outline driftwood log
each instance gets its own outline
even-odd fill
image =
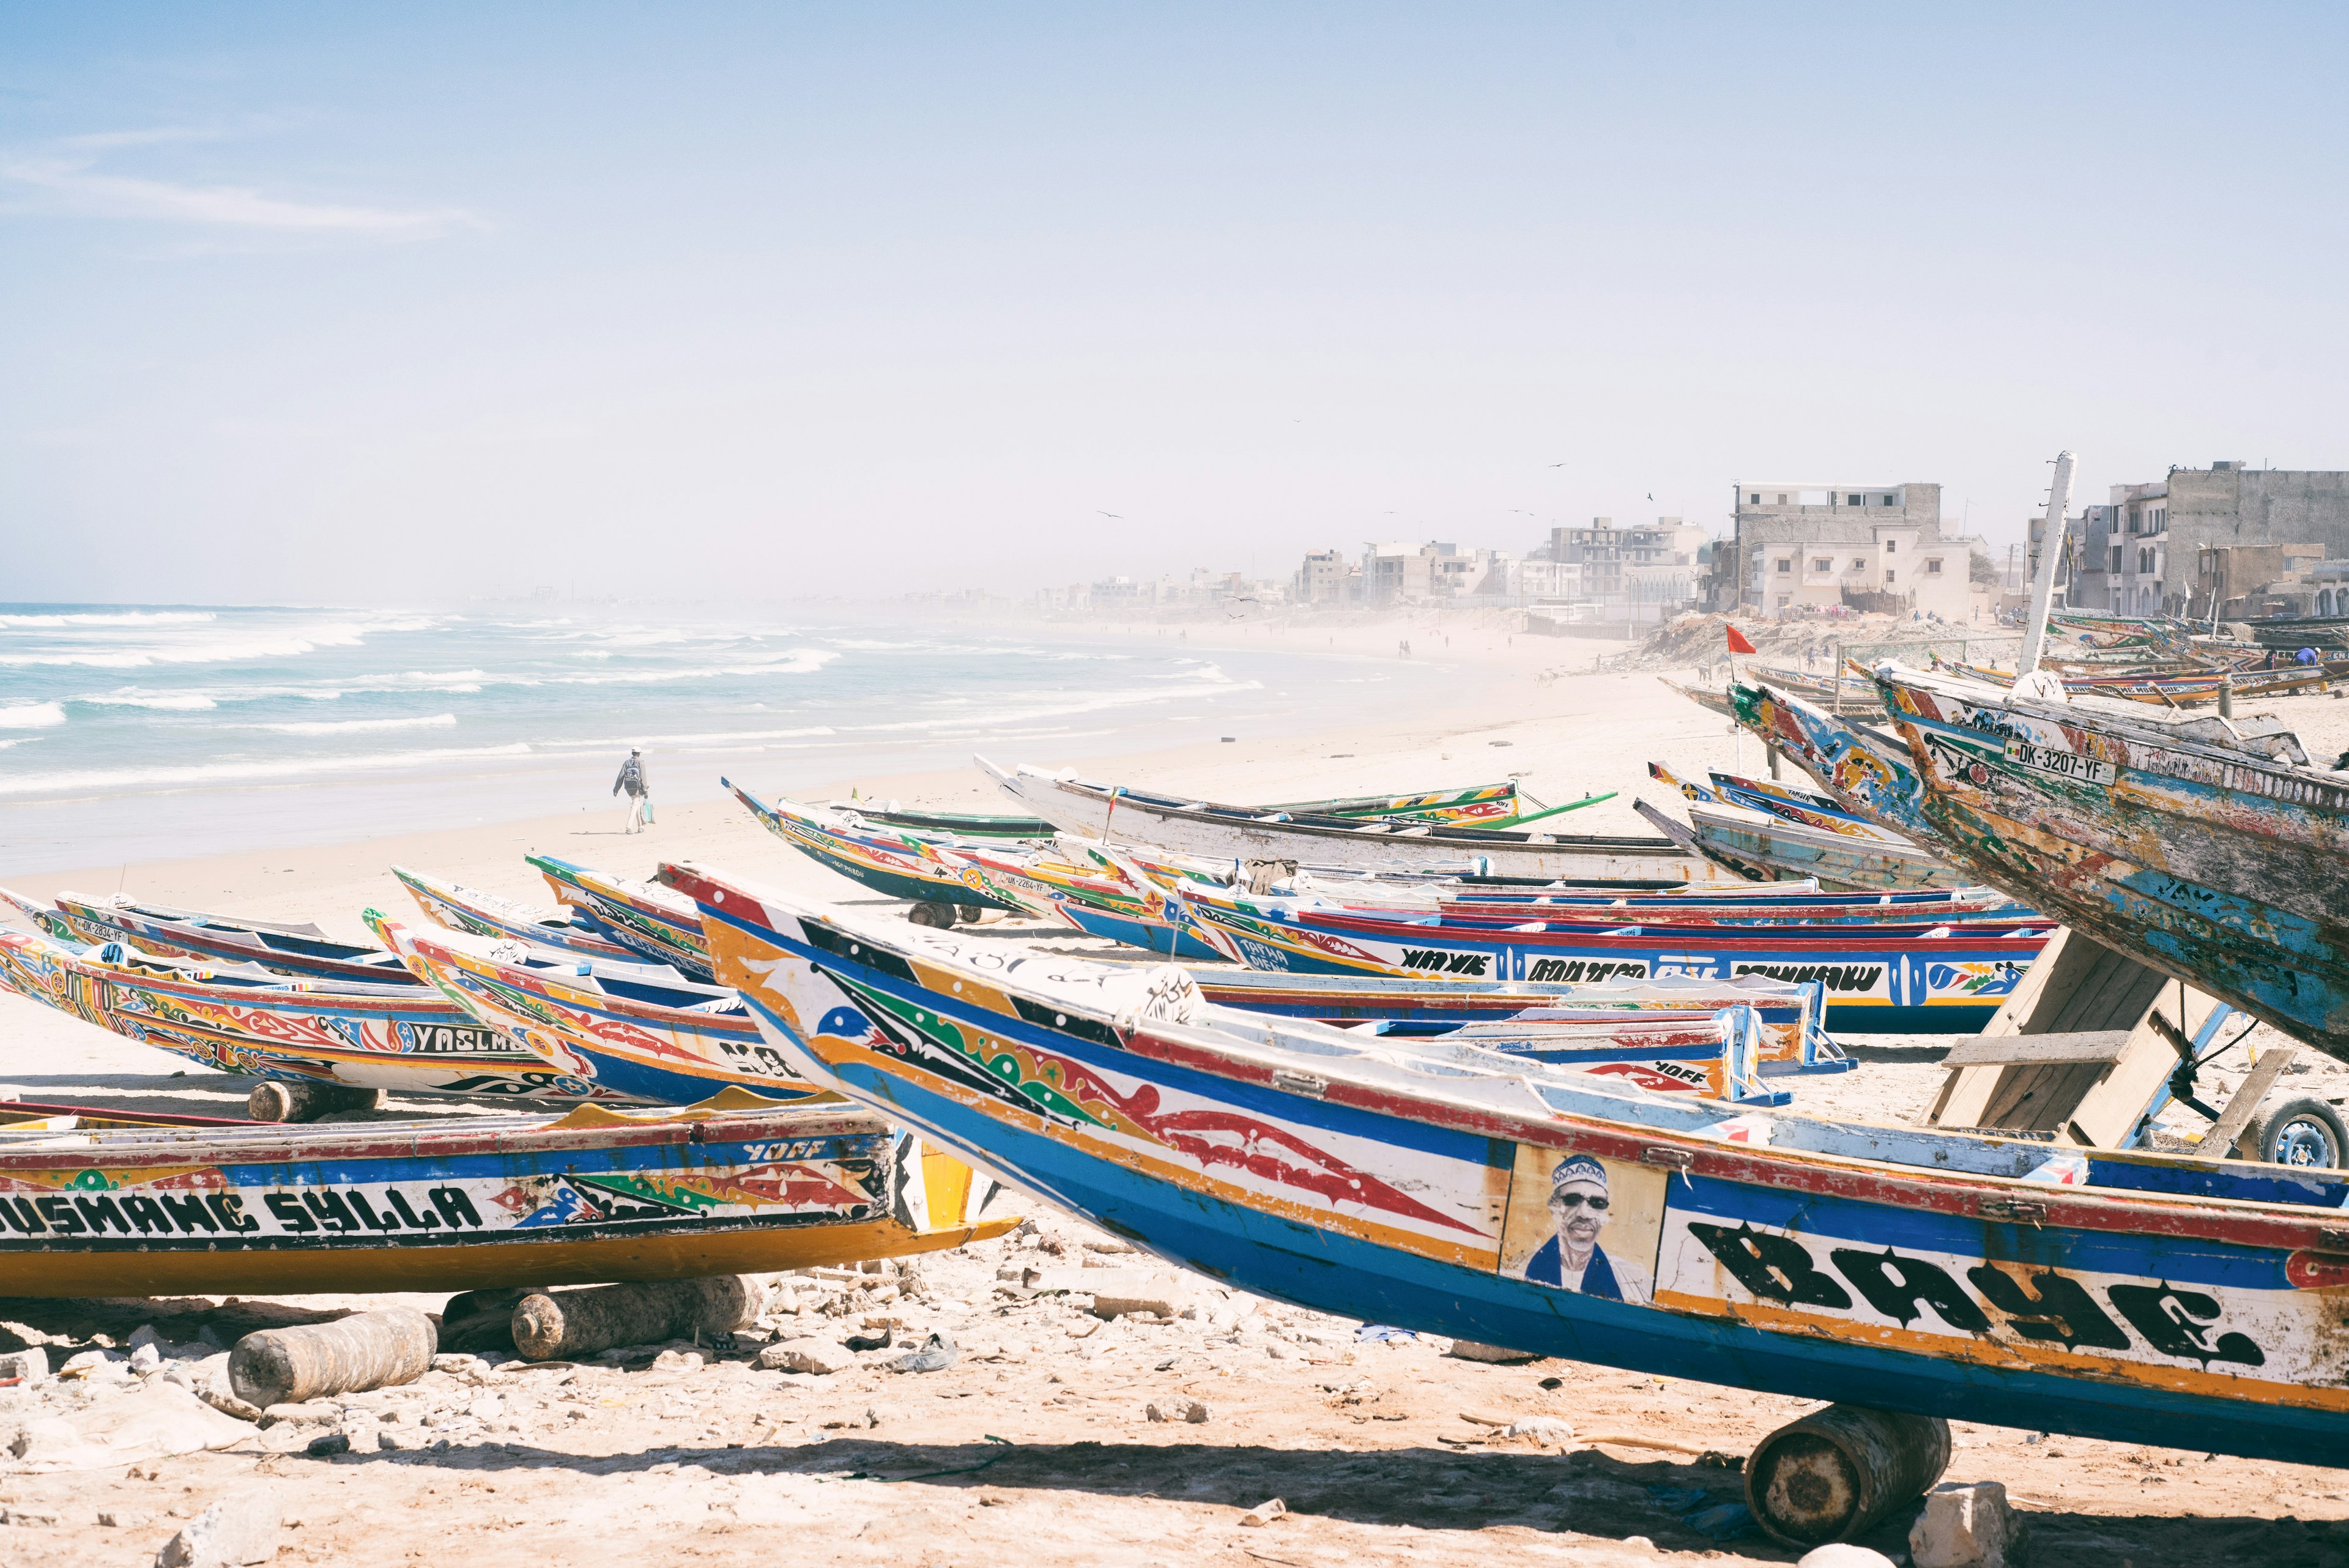
[[[379,1110],[384,1106],[387,1091],[304,1080],[264,1080],[248,1094],[247,1113],[252,1120],[277,1123],[304,1123],[333,1113]]]
[[[257,1407],[299,1402],[322,1396],[360,1391],[408,1383],[429,1370],[437,1348],[436,1326],[425,1314],[406,1307],[357,1314],[335,1322],[257,1332],[243,1337],[230,1353],[229,1377],[235,1397]]]
[[[684,1280],[614,1285],[527,1295],[514,1307],[512,1328],[513,1345],[523,1359],[537,1361],[589,1355],[616,1347],[652,1344],[697,1333],[709,1341],[752,1324],[763,1310],[770,1282],[765,1275],[722,1275]]]

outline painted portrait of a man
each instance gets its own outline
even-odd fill
[[[1611,1259],[1599,1241],[1611,1216],[1608,1173],[1601,1162],[1588,1156],[1574,1155],[1558,1161],[1551,1172],[1548,1212],[1552,1233],[1526,1261],[1523,1276],[1529,1281],[1594,1296],[1643,1304],[1652,1298],[1652,1278],[1646,1269],[1627,1260]]]

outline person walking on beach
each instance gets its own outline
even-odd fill
[[[629,818],[626,833],[634,834],[653,822],[653,812],[647,773],[640,747],[632,747],[628,758],[623,763],[613,787],[616,795],[625,791],[630,801]]]

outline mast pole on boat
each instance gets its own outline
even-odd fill
[[[2038,669],[2051,609],[2055,565],[2060,556],[2075,470],[2075,454],[2067,449],[2056,456],[2044,533],[2035,555],[2031,603],[2023,643],[2018,661],[2017,682]]]

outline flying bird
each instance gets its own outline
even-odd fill
[[[1647,493],[1647,501],[1653,502],[1655,498],[1651,493]]]
[[[1551,468],[1557,468],[1567,466],[1568,462],[1561,462],[1547,465]]]
[[[1099,511],[1098,514],[1106,518],[1110,518],[1115,520],[1123,520],[1121,514],[1110,514],[1104,511]]]

